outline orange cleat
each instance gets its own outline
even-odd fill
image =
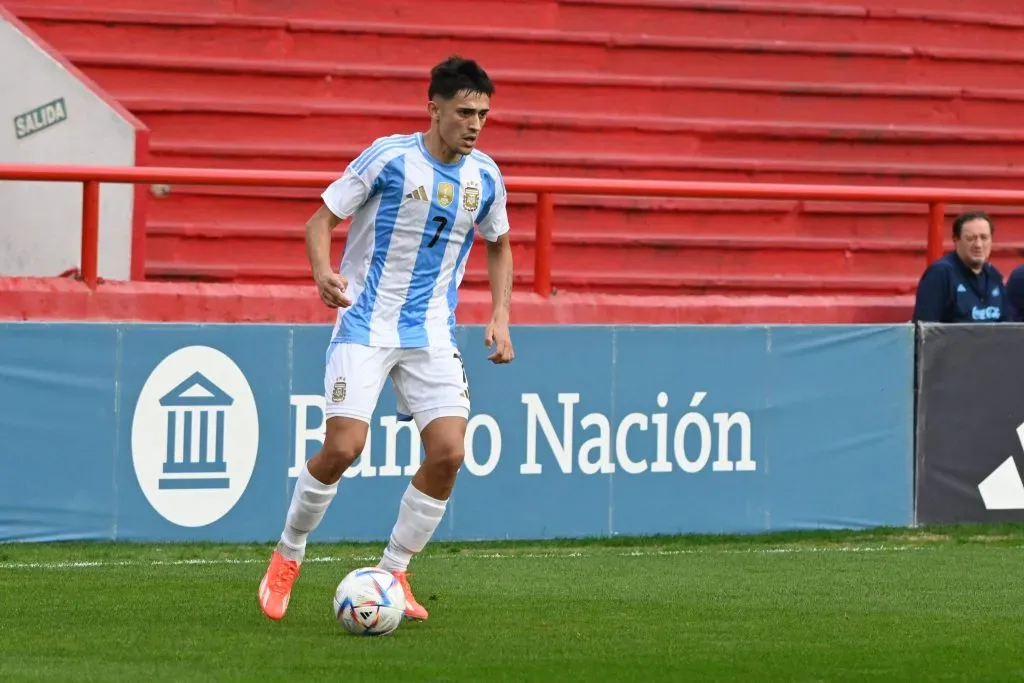
[[[259,588],[259,596],[261,608],[267,617],[276,620],[283,618],[289,603],[291,590],[299,572],[299,563],[285,558],[275,549],[270,564]]]
[[[405,597],[406,607],[404,614],[406,618],[417,620],[426,620],[429,615],[426,609],[416,601],[408,580],[408,576],[406,572],[391,572],[402,586]]]

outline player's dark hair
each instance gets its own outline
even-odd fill
[[[455,54],[432,68],[427,98],[432,99],[437,96],[450,101],[460,92],[465,92],[490,96],[494,93],[495,88],[487,74],[475,61],[462,58]]]
[[[963,226],[969,222],[978,219],[982,219],[988,222],[990,227],[990,231],[993,235],[995,227],[991,218],[986,212],[978,210],[964,213],[958,216],[953,223],[952,233],[954,238],[959,239],[961,235]]]

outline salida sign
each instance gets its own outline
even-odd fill
[[[15,117],[14,121],[16,137],[22,139],[64,121],[68,118],[67,105],[62,97],[30,111]]]

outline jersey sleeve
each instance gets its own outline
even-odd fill
[[[349,164],[343,175],[326,189],[322,195],[323,202],[338,218],[345,219],[352,215],[371,197],[380,189],[381,174],[387,164],[408,147],[407,136],[393,136],[378,139]]]
[[[929,267],[921,277],[917,290],[913,317],[913,321],[920,322],[949,322],[946,315],[949,272],[947,268],[933,265]]]
[[[329,185],[322,195],[323,202],[332,213],[340,219],[344,220],[353,214],[364,204],[370,193],[370,187],[350,165],[341,177]]]
[[[491,192],[486,194],[491,201],[485,204],[478,220],[478,227],[481,235],[489,242],[495,242],[503,235],[509,232],[510,227],[507,212],[507,195],[503,181],[499,173],[496,177],[485,171],[483,178]]]

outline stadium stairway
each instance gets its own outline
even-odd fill
[[[376,136],[422,129],[427,68],[452,52],[476,57],[489,69],[499,89],[481,147],[501,164],[505,174],[711,180],[1020,188],[1024,183],[1024,130],[1024,6],[1017,0],[862,0],[856,4],[719,0],[440,0],[427,6],[407,0],[379,4],[345,0],[182,0],[153,12],[144,0],[18,0],[7,7],[151,127],[151,163],[180,166],[270,168],[339,171]],[[856,297],[893,318],[892,300],[904,307],[925,262],[926,206],[886,204],[558,197],[556,212],[553,282],[559,293],[729,297],[806,296]],[[301,227],[318,200],[314,191],[154,187],[147,215],[147,279],[280,284],[308,282]],[[510,197],[520,285],[532,282],[534,197]],[[998,223],[995,263],[1008,271],[1024,251],[1024,208],[992,208]],[[475,249],[466,275],[469,287],[485,287],[484,251]]]

